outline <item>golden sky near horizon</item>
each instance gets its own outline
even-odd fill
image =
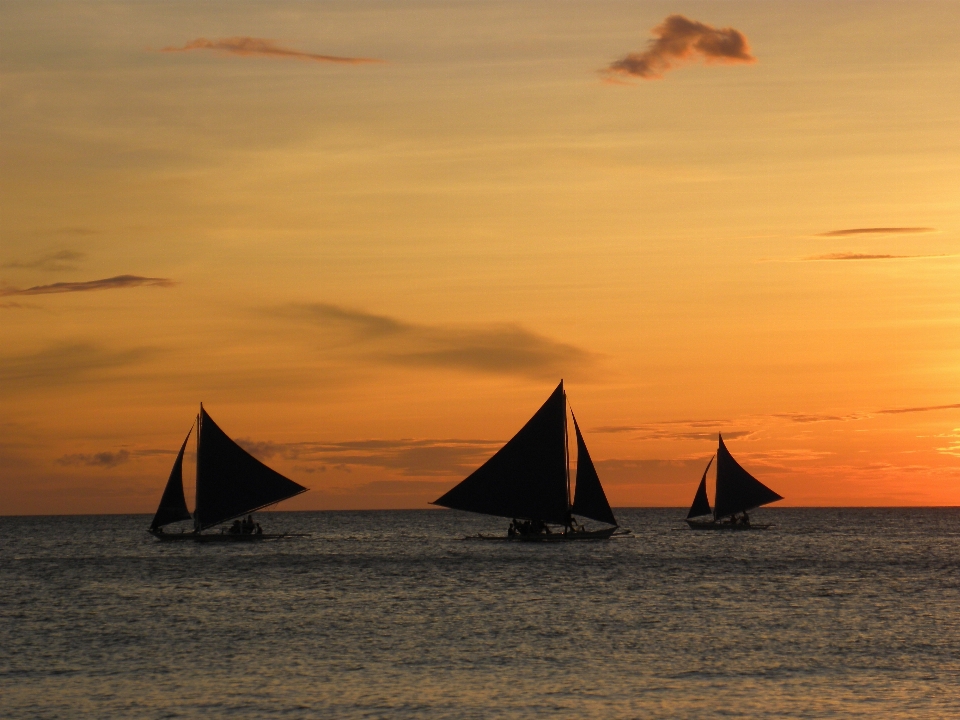
[[[425,507],[512,436],[562,379],[613,506],[688,505],[721,430],[737,460],[794,505],[960,505],[960,51],[957,2],[357,2],[261,3],[3,2],[0,20],[0,513],[152,512],[200,400],[223,429],[274,468],[312,489],[281,507],[312,509]]]

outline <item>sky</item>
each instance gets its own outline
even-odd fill
[[[960,505],[960,92],[960,4],[953,2],[539,2],[83,2],[3,1],[0,13],[0,514],[152,512],[200,403],[229,435],[266,463],[310,489],[282,509],[424,508],[486,459],[521,427],[562,379],[613,506],[688,506],[720,432],[739,463],[786,498],[780,505]]]

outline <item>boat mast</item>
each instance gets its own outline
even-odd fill
[[[195,497],[194,524],[194,532],[199,533],[200,531],[199,524],[200,472],[201,435],[202,431],[202,401],[200,404],[200,412],[197,416],[197,445],[196,456]]]
[[[570,463],[570,459],[568,435],[567,406],[565,390],[564,393],[564,442],[565,458],[566,474],[567,496],[567,526],[570,527],[570,510],[572,506],[571,492]]]
[[[713,509],[712,511],[714,522],[717,522],[718,520],[716,509],[717,488],[719,484],[720,479],[719,472],[719,457],[715,471],[715,491]],[[718,450],[714,457],[719,456],[719,443],[718,446]],[[722,437],[718,432],[718,438]],[[703,476],[706,477],[706,470]],[[709,464],[708,467],[709,470]]]

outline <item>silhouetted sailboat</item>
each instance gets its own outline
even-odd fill
[[[692,529],[736,529],[768,529],[770,524],[751,524],[747,511],[783,499],[780,495],[766,486],[741,467],[726,448],[721,434],[717,454],[715,505],[711,511],[706,488],[707,473],[714,458],[710,459],[701,479],[692,505],[685,520]]]
[[[252,513],[306,491],[304,487],[279,474],[253,457],[226,435],[201,406],[197,420],[197,450],[196,503],[193,515],[188,512],[183,490],[182,469],[184,452],[192,427],[178,454],[153,521],[149,529],[159,540],[194,539],[201,542],[222,541],[229,542],[274,539],[282,535],[266,534],[251,523],[237,523],[228,531],[203,534],[204,530]],[[170,523],[192,519],[194,523],[193,533],[165,533],[162,528]]]
[[[575,499],[570,503],[570,481],[565,392],[562,380],[555,391],[520,431],[491,458],[469,476],[432,504],[460,510],[511,518],[512,522],[507,537],[485,538],[549,541],[607,539],[618,530],[618,525],[606,497],[575,417],[574,422],[578,451]],[[613,527],[588,531],[576,522],[574,515],[591,519]],[[554,532],[550,524],[562,526],[562,530]]]

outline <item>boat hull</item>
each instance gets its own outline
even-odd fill
[[[202,543],[235,543],[256,542],[268,540],[274,540],[287,537],[287,534],[245,534],[223,533],[214,533],[210,534],[196,534],[195,541]]]
[[[600,530],[568,533],[557,533],[536,535],[494,536],[480,534],[466,537],[465,540],[477,540],[536,543],[554,543],[605,540],[611,538],[619,529],[621,534],[629,534],[629,531],[625,531],[615,527]]]
[[[771,524],[764,524],[736,525],[729,523],[720,523],[712,521],[700,521],[687,519],[686,521],[690,529],[697,530],[732,531],[766,530],[774,526]]]
[[[298,536],[286,533],[280,534],[245,534],[223,533],[200,534],[192,532],[178,533],[162,533],[150,532],[160,542],[177,542],[190,541],[204,543],[241,543],[265,541]]]
[[[148,531],[154,537],[159,541],[164,542],[175,542],[190,541],[194,540],[196,536],[194,532],[172,533],[168,533]]]

